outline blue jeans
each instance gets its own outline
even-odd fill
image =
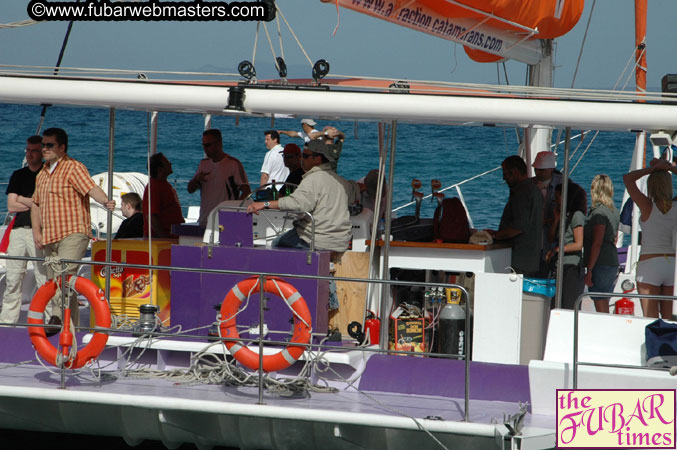
[[[295,228],[292,229],[274,239],[272,243],[272,248],[282,248],[305,249],[309,249],[310,245],[301,239],[298,234]]]
[[[592,280],[593,286],[589,287],[589,292],[604,292],[613,293],[614,285],[618,275],[619,266],[600,265],[596,264],[592,271]],[[590,297],[594,300],[609,300],[611,297]]]
[[[274,239],[272,243],[272,248],[284,248],[301,249],[305,250],[309,249],[309,244],[302,240],[299,236],[295,228],[294,228]],[[329,280],[329,309],[334,310],[339,308],[339,303],[337,293],[336,282],[333,280]]]

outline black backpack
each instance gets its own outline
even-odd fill
[[[459,198],[455,197],[451,198],[445,198],[435,211],[433,221],[434,239],[442,242],[451,243],[468,243],[471,234],[467,214],[465,208]]]

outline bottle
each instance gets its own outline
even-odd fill
[[[465,309],[459,305],[460,299],[457,300],[451,300],[443,306],[439,316],[439,330],[438,334],[439,338],[438,351],[440,353],[458,355],[464,355],[466,343],[465,332]]]
[[[378,222],[377,231],[377,238],[383,239],[383,238],[385,231],[385,221],[384,219],[380,219]]]

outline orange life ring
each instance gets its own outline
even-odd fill
[[[59,341],[62,347],[63,363],[64,367],[75,369],[82,367],[92,360],[96,359],[103,350],[108,339],[108,336],[105,331],[95,331],[91,340],[86,346],[78,351],[76,357],[69,357],[69,350],[72,340],[72,335],[68,326],[71,311],[67,308],[63,322],[65,326],[61,333]],[[103,291],[95,286],[90,280],[77,276],[67,276],[70,287],[87,298],[94,313],[97,328],[110,328],[111,324],[110,310]],[[31,302],[28,313],[28,324],[43,325],[44,321],[43,314],[48,303],[60,288],[59,283],[53,280],[49,280],[37,290]],[[28,326],[28,331],[32,344],[42,358],[56,366],[60,366],[57,355],[58,351],[46,337],[45,328]]]
[[[294,343],[306,344],[310,342],[311,332],[311,315],[304,299],[295,287],[280,278],[267,277],[263,289],[268,293],[279,295],[281,290],[283,298],[295,313],[294,318],[294,334],[288,346],[283,350],[274,354],[263,356],[263,371],[270,372],[282,370],[290,366],[298,360],[305,350],[304,346],[294,345]],[[252,277],[241,281],[230,290],[224,299],[220,311],[221,318],[225,320],[220,323],[221,337],[230,339],[225,344],[231,355],[244,366],[252,370],[257,370],[259,366],[259,355],[237,340],[240,337],[236,327],[236,314],[241,304],[255,288],[258,293],[261,288],[256,289],[259,277]]]

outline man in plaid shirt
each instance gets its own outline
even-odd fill
[[[84,257],[91,237],[91,221],[89,203],[89,196],[112,212],[115,206],[115,200],[110,200],[100,187],[96,186],[85,166],[67,155],[68,137],[65,131],[59,128],[49,128],[43,132],[42,149],[45,165],[37,176],[31,215],[34,241],[37,249],[44,249],[45,256],[55,256],[65,259],[78,260]],[[52,304],[52,314],[49,323],[55,327],[47,328],[47,335],[53,335],[60,331],[62,319],[60,290]],[[77,297],[71,294],[69,302],[73,324],[76,326],[80,323]],[[75,274],[78,268],[78,264],[67,264],[66,273]],[[51,279],[56,275],[51,267],[47,266],[47,276]]]

